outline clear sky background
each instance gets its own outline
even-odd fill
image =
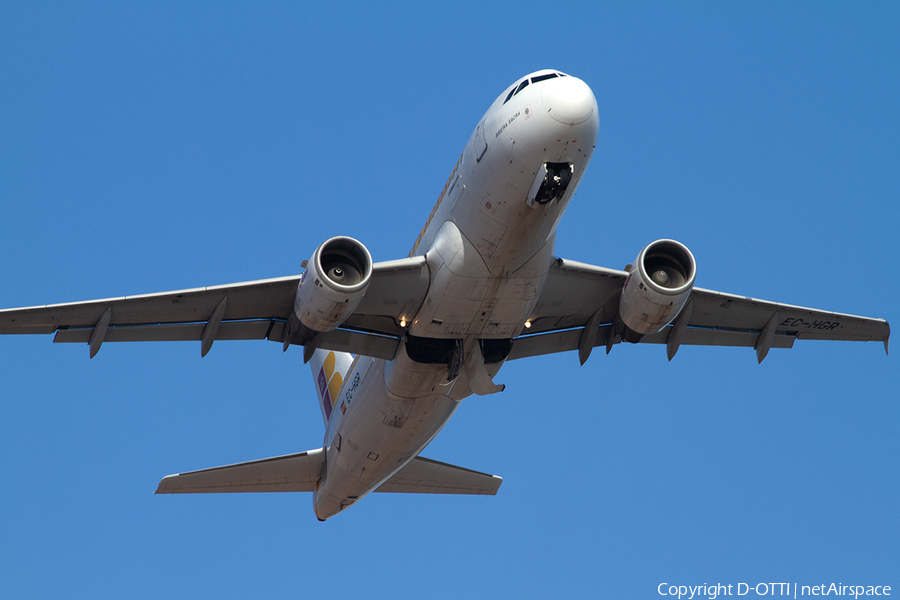
[[[559,228],[558,255],[620,269],[654,238],[678,238],[696,254],[700,287],[899,322],[900,4],[887,2],[535,3],[299,3],[5,3],[0,4],[0,308],[189,288],[295,274],[321,241],[342,233],[363,240],[377,261],[405,257],[479,117],[509,83],[538,68],[557,68],[587,81],[600,105],[600,137],[592,164]],[[468,399],[424,455],[505,477],[497,497],[373,495],[325,524],[315,521],[310,494],[154,496],[165,474],[310,449],[321,444],[323,426],[301,350],[269,342],[218,342],[201,361],[199,343],[107,344],[93,361],[84,345],[51,345],[51,336],[0,338],[0,595],[6,598],[547,597],[656,598],[658,584],[790,582],[890,585],[900,594],[900,415],[898,361],[878,344],[797,342],[793,350],[773,350],[760,366],[752,350],[684,347],[670,364],[662,347],[620,345],[579,367],[576,353],[517,361],[500,371],[503,394]]]

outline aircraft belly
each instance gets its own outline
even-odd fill
[[[314,497],[315,512],[320,519],[328,518],[368,494],[422,451],[444,426],[458,406],[457,402],[443,393],[432,393],[430,389],[421,391],[415,396],[400,398],[388,391],[383,375],[390,363],[378,360],[367,373],[360,392],[337,425],[337,431],[330,436],[332,442],[326,449],[326,476]],[[435,371],[442,371],[446,380],[446,365],[425,365]]]
[[[410,334],[420,337],[461,339],[470,336],[499,339],[512,338],[519,335],[541,291],[552,261],[553,235],[522,265],[514,272],[492,273],[475,246],[453,221],[444,223],[426,256],[433,278],[425,301],[410,325]]]

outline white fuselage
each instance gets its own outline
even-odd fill
[[[480,340],[511,340],[523,331],[546,278],[552,259],[556,227],[592,156],[598,134],[598,111],[595,96],[583,81],[551,71],[539,71],[517,81],[492,104],[476,128],[410,254],[425,255],[432,276],[428,294],[417,314],[405,316],[408,337],[455,341],[461,351],[461,367],[455,372],[445,363],[431,364],[411,360],[402,342],[393,361],[357,356],[344,382],[340,398],[352,401],[333,411],[326,431],[326,473],[314,496],[314,508],[319,519],[329,518],[373,490],[420,452],[445,425],[460,401],[478,389],[477,373],[485,371]],[[528,203],[544,164],[571,164],[572,175],[563,195],[545,204]],[[485,366],[492,378],[504,363],[502,358]]]

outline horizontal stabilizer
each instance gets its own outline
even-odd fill
[[[305,452],[224,466],[168,476],[161,480],[155,493],[217,493],[240,492],[291,492],[314,491],[317,483],[324,473],[325,459],[325,449],[317,449]]]
[[[162,478],[156,494],[189,493],[278,492],[293,492],[314,491],[319,480],[324,474],[325,458],[324,448],[305,452],[172,475]],[[471,470],[417,456],[379,487],[376,492],[495,495],[502,482],[500,477]]]
[[[462,494],[487,495],[495,495],[502,483],[501,477],[480,472],[420,457],[416,457],[374,491],[378,492],[407,493]]]

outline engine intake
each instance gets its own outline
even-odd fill
[[[693,256],[686,246],[674,240],[663,239],[651,243],[640,252],[627,278],[621,294],[619,314],[625,326],[624,338],[630,342],[638,342],[646,335],[659,332],[675,319],[688,300],[696,278],[696,264]]]
[[[323,332],[335,329],[353,313],[363,298],[371,278],[372,268],[371,255],[364,245],[352,238],[341,236],[328,239],[316,249],[307,264],[307,269],[301,277],[295,297],[294,311],[301,324],[314,331]]]

